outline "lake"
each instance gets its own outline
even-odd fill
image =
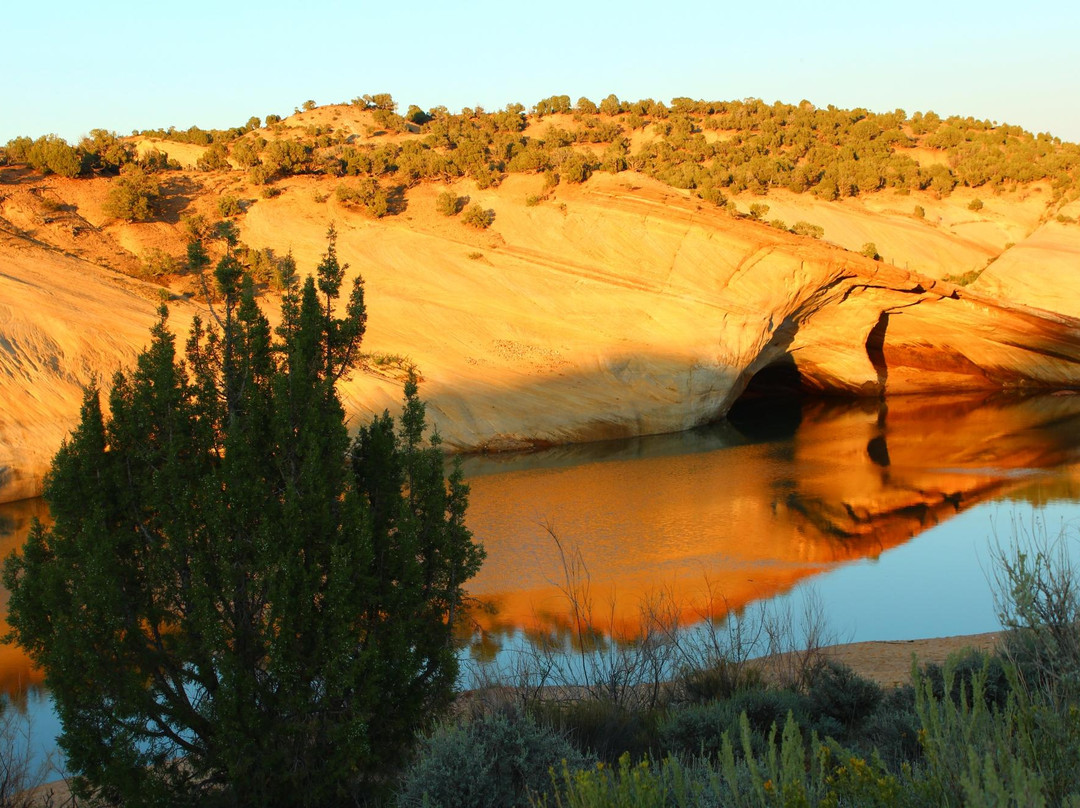
[[[775,407],[760,402],[716,425],[685,433],[567,447],[523,454],[467,457],[462,462],[471,490],[468,522],[487,550],[486,564],[469,588],[478,603],[463,634],[467,660],[506,662],[539,638],[565,634],[570,623],[566,570],[574,566],[571,586],[586,584],[598,625],[615,642],[632,643],[639,628],[642,604],[663,601],[669,615],[684,626],[764,603],[799,606],[811,591],[835,637],[843,641],[894,640],[983,632],[999,628],[991,583],[995,543],[1009,544],[1016,533],[1072,531],[1080,517],[1080,395],[996,395],[902,396],[882,401],[812,400]],[[36,738],[49,739],[57,728],[38,675],[15,648],[0,646],[0,686],[34,718]],[[0,504],[0,532],[4,554],[23,542],[32,517],[46,515],[42,501]]]
[[[491,660],[538,638],[566,631],[570,614],[562,558],[570,554],[587,570],[591,598],[608,634],[631,639],[640,620],[640,604],[661,593],[684,624],[763,602],[800,610],[809,591],[823,612],[832,635],[842,641],[897,640],[993,631],[1000,627],[991,583],[995,545],[1009,545],[1018,531],[1056,534],[1080,519],[1080,395],[1022,397],[999,395],[914,396],[860,401],[817,400],[780,408],[759,402],[735,421],[685,433],[554,449],[525,455],[472,457],[463,462],[471,487],[470,524],[489,556],[470,590],[488,606],[479,612],[471,639],[474,659]]]

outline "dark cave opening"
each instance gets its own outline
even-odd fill
[[[792,437],[802,422],[802,411],[805,394],[803,380],[793,358],[786,354],[782,359],[759,370],[750,380],[742,394],[731,407],[727,414],[728,421],[745,436],[753,440],[772,440]]]

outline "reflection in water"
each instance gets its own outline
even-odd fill
[[[32,667],[28,658],[16,645],[0,644],[0,692],[19,705],[24,705],[29,691],[39,690],[44,680],[41,672]],[[34,519],[47,520],[47,507],[41,498],[10,503],[0,504],[0,560],[16,549],[22,549]],[[8,593],[6,588],[0,587],[0,615],[6,616]],[[7,634],[7,623],[0,618],[0,632]]]
[[[469,525],[488,550],[488,560],[470,589],[487,607],[476,611],[475,655],[488,658],[516,631],[557,637],[569,629],[564,570],[551,532],[582,555],[592,600],[616,637],[633,637],[639,623],[639,603],[651,593],[664,592],[687,623],[785,593],[798,583],[857,559],[874,558],[977,503],[1018,493],[1046,473],[1070,480],[1080,452],[1080,396],[965,396],[944,397],[909,396],[884,400],[803,402],[793,435],[760,441],[761,432],[752,423],[740,432],[728,423],[690,433],[557,449],[513,457],[468,458],[464,467],[471,486]]]
[[[18,744],[24,743],[32,771],[48,771],[50,776],[63,774],[62,767],[54,772],[52,766],[61,763],[55,739],[60,729],[59,719],[55,713],[40,670],[34,668],[20,647],[0,643],[0,698],[4,699],[4,708],[14,708],[19,714],[13,726],[19,734]],[[0,504],[0,558],[6,558],[9,553],[23,545],[34,519],[48,520],[48,513],[43,499],[34,499],[11,503]],[[0,587],[0,633],[7,634],[7,626],[3,618],[6,614],[8,595],[6,588]]]
[[[549,527],[561,539],[571,561],[579,554],[588,572],[579,577],[616,640],[633,637],[639,625],[639,602],[660,591],[685,624],[789,592],[798,583],[832,571],[845,579],[859,578],[884,591],[877,564],[868,568],[847,562],[871,559],[982,501],[1013,498],[1041,506],[1049,500],[1080,500],[1080,396],[985,396],[913,397],[851,402],[810,401],[785,411],[781,431],[766,410],[764,424],[743,413],[738,421],[680,434],[559,448],[524,455],[469,457],[463,463],[471,488],[468,522],[489,553],[469,591],[487,606],[474,612],[473,656],[487,659],[531,634],[555,638],[557,646],[569,646],[575,635],[560,584],[566,580]],[[891,575],[909,581],[894,598],[904,621],[914,621],[920,587],[937,572],[945,541],[913,554],[897,549]],[[5,554],[23,543],[33,517],[46,515],[42,501],[0,505],[0,546]],[[41,686],[41,677],[16,648],[0,645],[0,686],[10,696]],[[943,605],[930,602],[929,633],[943,633]],[[866,595],[857,592],[848,598],[858,610]],[[975,513],[969,512],[952,522],[961,526]]]

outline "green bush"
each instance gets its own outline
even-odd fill
[[[592,168],[586,157],[577,151],[573,151],[566,155],[560,165],[561,176],[565,178],[568,183],[576,184],[583,183],[591,174]]]
[[[275,173],[271,167],[262,163],[258,163],[249,169],[248,176],[251,183],[257,185],[263,185],[269,183],[274,179]]]
[[[298,276],[295,261],[291,253],[275,260],[268,279],[268,284],[273,291],[285,292],[294,288],[298,283]]]
[[[914,216],[919,219],[924,219],[926,214],[925,213],[925,209],[920,205],[916,205],[914,208]]]
[[[356,106],[362,109],[374,109],[392,112],[397,109],[397,104],[390,93],[377,93],[373,94],[364,94],[363,96],[352,99],[351,103]]]
[[[160,198],[160,189],[157,180],[137,164],[127,163],[121,170],[120,174],[114,181],[106,197],[103,210],[107,215],[133,222],[150,220],[155,215]]]
[[[478,204],[474,203],[467,208],[462,215],[462,222],[472,227],[479,229],[485,229],[489,227],[494,220],[494,215],[493,211],[484,209]]]
[[[375,179],[369,177],[363,179],[355,185],[340,184],[336,187],[334,195],[336,200],[347,207],[360,207],[367,213],[377,218],[381,218],[389,213],[389,198],[387,193]]]
[[[444,216],[452,216],[457,214],[460,210],[460,199],[453,191],[444,191],[439,193],[436,199],[436,210]]]
[[[598,112],[598,108],[596,104],[586,97],[580,97],[577,102],[574,108],[574,111],[582,114],[593,115]]]
[[[770,732],[760,753],[751,749],[751,729],[745,717],[741,719],[737,738],[741,743],[743,758],[737,761],[732,740],[724,736],[719,765],[726,790],[721,804],[738,808],[763,808],[767,806],[849,806],[891,808],[901,803],[904,793],[899,781],[876,759],[866,760],[849,753],[834,742],[821,742],[813,733],[806,744],[795,717],[789,716],[780,731],[779,725]]]
[[[550,114],[567,113],[571,111],[571,103],[569,95],[562,95],[560,96],[552,96],[537,102],[533,108],[533,113],[540,117]]]
[[[769,205],[762,203],[752,203],[749,207],[749,212],[748,214],[749,218],[756,220],[762,220],[769,210]]]
[[[972,283],[979,278],[986,267],[969,270],[969,271],[958,274],[952,274],[944,276],[943,280],[962,286],[966,286]]]
[[[539,702],[531,713],[540,724],[552,728],[569,741],[579,750],[594,755],[604,762],[613,764],[623,755],[628,753],[637,760],[658,750],[658,727],[663,717],[658,710],[633,710],[609,701],[586,700],[561,704]]]
[[[270,248],[257,249],[241,244],[236,249],[234,253],[244,268],[250,273],[252,280],[259,284],[265,284],[274,288],[280,288],[282,278],[281,265],[286,258],[278,258]]]
[[[860,254],[876,261],[882,260],[875,243],[871,242],[865,243],[860,251]]]
[[[767,105],[753,99],[737,102],[709,102],[677,97],[670,108],[649,98],[628,103],[609,95],[599,106],[584,98],[574,109],[568,96],[554,96],[535,104],[536,116],[574,111],[577,129],[551,128],[539,138],[521,135],[526,123],[521,105],[509,104],[503,112],[466,108],[456,115],[439,106],[425,113],[413,104],[405,116],[396,115],[396,104],[386,93],[354,99],[354,103],[372,112],[372,132],[424,130],[426,137],[417,150],[430,150],[428,155],[360,173],[374,176],[394,170],[406,187],[420,178],[473,177],[482,188],[499,183],[503,172],[540,172],[570,160],[562,172],[569,182],[583,181],[593,169],[617,172],[631,168],[673,186],[690,190],[705,198],[750,190],[761,195],[778,186],[830,200],[891,187],[900,196],[915,190],[930,190],[943,197],[960,183],[967,187],[1027,183],[1039,179],[1051,179],[1056,200],[1064,197],[1073,185],[1079,147],[1037,138],[1016,128],[956,117],[932,127],[924,118],[905,120],[903,110],[879,115],[865,110],[816,109],[811,106]],[[190,130],[149,133],[170,139],[207,144],[237,141],[253,129],[251,120],[247,126],[221,131]],[[307,171],[343,156],[324,154],[266,161],[283,174]],[[632,129],[650,131],[645,115],[651,116],[651,139],[631,156],[622,137],[622,120]],[[317,149],[343,145],[319,125],[305,129]],[[943,159],[923,168],[907,151],[916,146],[936,150]],[[574,143],[611,143],[602,154],[573,152]],[[735,136],[707,142],[705,130],[732,132]],[[267,124],[280,134],[277,116],[267,116]],[[387,143],[380,148],[401,151],[407,146]],[[368,145],[349,148],[371,151]]]
[[[157,248],[151,248],[143,255],[141,263],[141,276],[149,278],[158,278],[168,275],[182,273],[184,266],[184,261]]]
[[[978,677],[981,682],[980,688],[989,707],[1004,708],[1012,691],[1005,660],[998,655],[974,650],[950,656],[945,666],[951,670],[952,686],[948,695],[955,702],[960,702],[962,692],[970,695],[974,680]],[[932,662],[926,666],[922,674],[933,690],[935,698],[941,699],[945,697],[945,668]],[[1012,661],[1023,671],[1024,659],[1019,645],[1009,646],[1016,655]]]
[[[78,176],[84,169],[83,157],[76,148],[69,145],[64,139],[54,135],[46,135],[33,140],[23,137],[13,139],[7,145],[6,152],[10,162],[25,162],[32,168],[45,174],[55,174],[71,178]]]
[[[736,662],[721,658],[714,665],[699,668],[695,667],[681,675],[680,680],[684,697],[693,704],[728,699],[743,690],[759,689],[765,685],[761,669],[751,664]]]
[[[1080,697],[1080,579],[1074,558],[1077,536],[1073,528],[1062,527],[1055,535],[1042,526],[1022,533],[1011,550],[997,549],[996,587],[1002,625],[1009,629],[1005,635],[1004,652],[1014,663],[1020,676],[1021,691],[1033,699],[1048,699],[1054,703],[1074,709]]]
[[[621,113],[622,107],[617,95],[613,93],[603,99],[599,106],[599,112],[606,115],[617,115]]]
[[[857,738],[852,740],[852,745],[868,756],[876,752],[892,771],[899,771],[904,764],[912,764],[921,759],[922,751],[919,742],[919,721],[915,711],[915,693],[911,684],[893,689],[885,694],[875,711],[869,715],[859,729]]]
[[[721,743],[726,732],[730,732],[738,713],[733,713],[729,701],[716,701],[706,704],[695,704],[671,713],[664,719],[659,728],[661,748],[669,753],[679,755],[714,757],[719,753]]]
[[[795,720],[786,720],[782,730],[771,732],[760,754],[750,751],[750,729],[744,720],[737,728],[734,740],[726,736],[719,757],[682,758],[670,755],[658,763],[644,759],[635,765],[627,754],[616,765],[576,771],[564,766],[554,801],[543,801],[538,804],[560,808],[701,808],[714,806],[728,808],[847,808],[894,808],[900,806],[935,808],[941,804],[919,778],[920,773],[892,774],[876,756],[860,757],[832,742],[804,738]],[[735,745],[742,745],[741,756],[736,757]]]
[[[658,730],[662,750],[672,754],[716,756],[721,750],[723,736],[739,737],[740,716],[745,714],[755,752],[760,752],[764,747],[767,736],[773,726],[782,727],[790,712],[801,725],[810,725],[809,703],[805,697],[793,691],[760,687],[739,691],[728,700],[688,706],[670,713],[659,725]]]
[[[232,169],[228,159],[228,151],[226,146],[222,143],[215,143],[210,145],[202,155],[196,160],[196,167],[201,171],[210,171],[227,170]]]
[[[414,104],[409,106],[404,118],[410,122],[420,126],[432,120],[433,117]]]
[[[857,806],[861,808],[892,808],[913,803],[899,778],[887,770],[879,758],[874,754],[868,759],[848,753],[836,744],[818,745],[815,766],[811,767],[806,789],[808,796],[817,797],[806,802],[829,808],[833,806]],[[790,789],[788,793],[798,794],[800,789]],[[786,780],[790,783],[797,781],[789,775]],[[785,792],[782,784],[778,791]]]
[[[218,203],[218,209],[219,215],[225,218],[241,215],[244,211],[244,207],[243,203],[237,196],[230,194],[226,194],[219,198]]]
[[[984,203],[978,198],[974,198],[968,205],[968,209],[972,211],[979,211],[983,209]]]
[[[275,139],[268,144],[262,152],[261,158],[263,163],[270,168],[273,176],[284,176],[303,173],[311,169],[310,163],[313,152],[312,146],[293,140]]]
[[[823,716],[836,720],[848,735],[857,729],[876,709],[883,699],[883,692],[879,684],[860,676],[850,667],[833,660],[827,660],[815,672],[810,681],[807,694],[811,709],[819,719]]]
[[[266,145],[266,141],[261,138],[239,140],[233,144],[231,152],[232,156],[242,168],[251,168],[257,166],[261,161],[260,154]]]
[[[137,162],[144,170],[150,173],[155,173],[163,171],[172,171],[181,169],[179,162],[173,159],[169,158],[168,153],[156,148],[151,148],[140,157]]]
[[[739,692],[728,702],[735,715],[746,714],[751,730],[764,736],[769,732],[772,726],[783,727],[790,712],[800,724],[809,725],[809,706],[806,697],[791,690],[756,688]]]
[[[986,675],[981,669],[972,674],[969,687],[961,687],[959,699],[935,696],[933,680],[919,675],[915,681],[916,701],[924,759],[919,789],[928,804],[1007,805],[1080,805],[1080,773],[1075,765],[1080,753],[1080,724],[1076,720],[1076,705],[1060,710],[1047,704],[1038,693],[1010,698],[1003,709],[990,708],[984,688]],[[945,665],[943,692],[952,693],[956,684],[952,661]]]
[[[339,202],[346,205],[359,204],[363,201],[363,195],[361,190],[355,187],[342,183],[336,186],[334,193],[334,198]]]
[[[85,156],[84,162],[91,168],[102,172],[117,173],[122,165],[134,159],[134,148],[120,140],[115,133],[101,129],[92,129],[89,135],[80,142],[79,149]]]
[[[817,239],[821,239],[824,234],[824,228],[820,226],[801,220],[795,223],[792,228],[793,233],[806,236]]]
[[[515,713],[495,713],[461,724],[445,725],[421,742],[416,759],[406,772],[398,792],[397,803],[400,808],[506,808],[532,805],[530,795],[543,795],[552,790],[551,769],[558,770],[564,761],[571,770],[589,766],[589,761],[579,753],[557,732],[539,725],[528,716]]]
[[[25,136],[18,136],[9,140],[4,147],[4,156],[7,163],[12,163],[27,162],[29,151],[33,144],[33,139]]]
[[[728,198],[719,188],[711,185],[698,188],[698,194],[704,201],[709,202],[717,207],[722,208],[728,204]]]

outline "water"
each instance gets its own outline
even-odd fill
[[[485,607],[473,610],[473,630],[465,634],[468,658],[505,661],[539,638],[568,633],[567,568],[577,566],[571,584],[587,583],[598,625],[618,642],[632,641],[639,626],[641,602],[661,596],[684,625],[760,604],[791,605],[796,614],[812,589],[833,635],[843,640],[894,640],[984,632],[999,628],[991,583],[995,542],[1009,543],[1016,529],[1042,525],[1053,534],[1080,521],[1080,396],[1008,396],[901,397],[882,402],[810,402],[795,410],[675,435],[609,442],[517,455],[466,458],[463,466],[471,487],[469,525],[488,550],[488,559],[469,590]],[[16,649],[0,646],[0,685],[33,719],[36,742],[47,748],[58,727],[39,676]],[[0,505],[3,552],[22,544],[32,515],[44,516],[44,505],[37,501]]]
[[[4,699],[4,715],[0,720],[0,733],[10,730],[15,741],[14,757],[18,758],[24,755],[31,762],[30,771],[36,773],[54,763],[60,768],[55,772],[46,772],[46,779],[53,779],[63,772],[55,739],[60,730],[60,723],[47,692],[44,688],[42,673],[33,668],[20,648],[0,643],[0,698]],[[36,499],[0,505],[0,554],[4,557],[23,544],[34,518],[47,519],[47,508],[42,500]],[[0,608],[6,616],[8,596],[6,588],[0,586]],[[0,631],[6,633],[7,625],[0,621]]]
[[[884,402],[813,402],[786,416],[786,423],[752,421],[675,435],[564,448],[513,457],[469,458],[464,467],[472,488],[469,524],[488,549],[488,562],[470,588],[490,609],[478,614],[472,654],[488,659],[533,637],[565,631],[568,613],[564,572],[554,534],[587,568],[592,599],[604,609],[606,626],[614,636],[632,637],[642,601],[660,592],[677,604],[684,622],[765,601],[799,606],[811,587],[834,635],[845,640],[895,640],[985,632],[1000,628],[992,585],[994,546],[1011,542],[1015,522],[1028,530],[1037,524],[1054,534],[1080,520],[1080,396],[1020,398],[997,396],[901,397]]]

